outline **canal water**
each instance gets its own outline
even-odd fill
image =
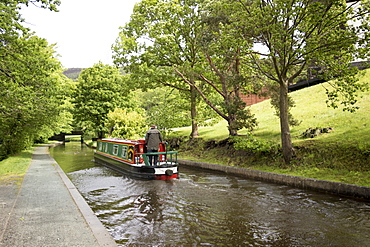
[[[370,246],[370,202],[268,183],[260,182],[214,172],[180,167],[180,179],[169,181],[150,181],[131,178],[114,172],[93,162],[93,151],[77,142],[71,142],[51,149],[50,153],[66,173],[100,220],[104,224],[119,246],[347,246]]]

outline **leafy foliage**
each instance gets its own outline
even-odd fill
[[[64,93],[64,86],[69,84],[67,78],[63,76],[60,62],[56,59],[55,52],[44,39],[31,35],[28,29],[22,26],[23,20],[19,12],[21,6],[35,5],[49,10],[56,11],[60,1],[56,0],[21,0],[17,1],[7,0],[0,2],[0,55],[1,59],[0,66],[0,156],[5,157],[9,154],[15,153],[33,144],[35,140],[45,139],[58,132],[70,128],[71,116],[68,112],[68,98]]]
[[[165,88],[158,88],[146,91],[147,92],[137,92],[137,97],[140,103],[140,105],[146,112],[147,125],[155,124],[161,129],[168,129],[172,128],[183,127],[191,125],[191,121],[189,111],[189,105],[186,99],[184,99],[183,94],[180,94],[177,90],[163,87]]]
[[[276,153],[278,149],[278,145],[275,143],[270,141],[266,141],[261,139],[258,139],[254,137],[250,134],[240,137],[242,136],[231,137],[234,142],[234,148],[237,150],[249,151],[256,152],[266,153],[270,152],[274,152]]]
[[[138,109],[133,110],[129,111],[125,109],[116,108],[115,110],[108,113],[106,126],[110,131],[110,136],[115,137],[129,139],[136,139],[143,138],[147,129],[147,124],[146,126],[145,118],[143,112]]]
[[[17,152],[33,144],[34,139],[46,138],[61,130],[59,124],[68,125],[70,116],[61,114],[63,102],[62,84],[68,80],[61,73],[61,65],[53,56],[53,51],[44,39],[33,36],[13,40],[12,44],[8,44],[7,48],[11,49],[16,48],[17,52],[4,54],[3,61],[7,67],[5,72],[0,74],[2,82],[0,86],[0,100],[1,104],[0,113],[0,131],[2,138],[2,144],[3,152],[9,154]]]
[[[125,84],[124,76],[122,76],[117,68],[109,65],[105,65],[101,63],[97,63],[93,67],[83,70],[78,79],[78,83],[73,98],[74,109],[73,112],[77,126],[79,127],[88,133],[92,133],[101,138],[109,131],[108,127],[106,125],[108,118],[107,116],[110,111],[113,111],[117,108],[132,108],[134,104],[129,97],[129,91]]]
[[[185,97],[184,93],[177,90],[166,87],[167,88],[158,88],[144,92],[138,92],[136,97],[140,103],[140,107],[144,108],[146,112],[147,125],[156,124],[161,131],[163,135],[167,135],[174,128],[189,126],[191,125],[190,108],[188,101]],[[202,110],[198,111],[196,118],[200,126],[209,126],[215,124],[220,120],[219,116],[209,109],[208,105],[201,101],[197,103],[197,108]]]

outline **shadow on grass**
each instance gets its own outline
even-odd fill
[[[257,138],[260,138],[269,141],[273,141],[277,143],[280,143],[281,137],[279,132],[267,131],[261,131],[257,132],[253,135]]]

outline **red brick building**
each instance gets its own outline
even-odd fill
[[[251,94],[247,95],[241,94],[240,97],[247,105],[247,106],[251,106],[252,105],[263,101],[268,99],[270,98],[266,97],[259,96],[256,94]]]

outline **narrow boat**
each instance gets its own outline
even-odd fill
[[[97,148],[94,155],[95,162],[106,166],[119,172],[125,173],[134,177],[156,180],[165,180],[178,178],[178,172],[177,151],[166,151],[166,143],[160,143],[159,151],[155,153],[146,153],[146,145],[144,139],[134,140],[128,140],[116,138],[107,138],[97,140]],[[150,165],[148,155],[158,155],[158,160],[157,164]]]

